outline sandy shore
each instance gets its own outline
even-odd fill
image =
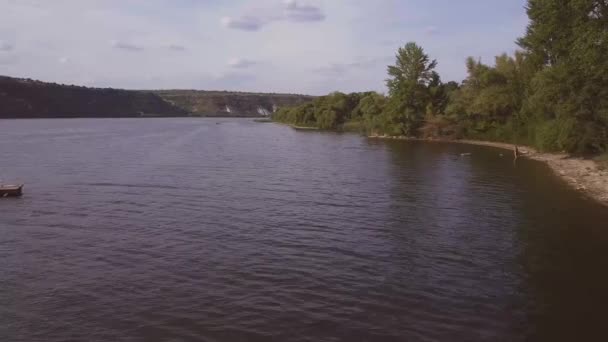
[[[292,128],[297,130],[312,131],[316,131],[320,130],[319,128],[315,127],[302,126],[292,125],[288,125]]]
[[[523,158],[527,158],[547,163],[552,170],[569,184],[578,190],[585,193],[608,207],[608,169],[602,170],[595,161],[587,159],[572,157],[566,154],[541,153],[530,147],[518,146],[520,152],[524,153]],[[512,144],[482,141],[468,140],[425,140],[428,141],[435,141],[466,144],[486,146],[494,147],[513,151],[515,146]],[[377,136],[370,136],[370,138],[384,139],[389,137]],[[414,140],[406,138],[388,138],[393,139]]]

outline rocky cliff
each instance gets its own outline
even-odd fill
[[[292,106],[310,101],[313,97],[304,95],[288,94],[256,93],[231,92],[221,91],[174,90],[155,91],[155,93],[171,104],[183,109],[196,116],[268,116],[279,108],[285,106]]]
[[[185,90],[141,91],[101,88],[92,88],[70,85],[63,85],[32,80],[0,76],[0,118],[44,118],[75,117],[131,117],[154,116],[158,117],[181,116],[266,116],[282,106],[290,106],[310,100],[311,96],[297,95]]]

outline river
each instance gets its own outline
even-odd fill
[[[545,341],[602,340],[608,336],[607,314],[608,296],[608,210],[566,186],[542,163],[521,159],[515,166],[509,152],[486,147],[454,144],[371,140],[352,134],[296,131],[282,125],[255,123],[250,119],[104,119],[0,120],[0,179],[26,182],[24,198],[0,199],[0,341],[471,341]]]

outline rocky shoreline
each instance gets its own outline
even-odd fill
[[[522,146],[518,146],[519,151],[523,153],[521,157],[544,162],[559,176],[575,189],[584,193],[606,206],[608,206],[608,169],[603,169],[593,160],[575,157],[565,154],[543,153],[529,147]],[[514,151],[515,145],[511,144],[485,141],[467,140],[438,140],[418,139],[403,137],[371,136],[368,138],[381,139],[416,140],[434,142],[444,142],[476,145],[494,147]]]

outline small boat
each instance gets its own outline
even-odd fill
[[[19,184],[21,185],[0,185],[0,197],[18,197],[22,196],[23,192],[23,184]]]

